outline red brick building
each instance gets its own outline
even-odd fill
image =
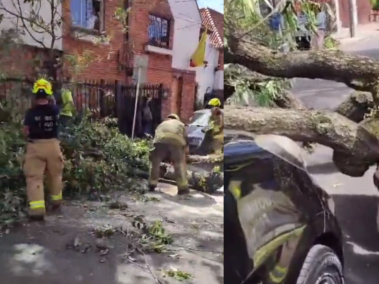
[[[93,54],[95,58],[79,75],[80,79],[93,80],[117,81],[123,83],[137,83],[138,71],[137,65],[141,64],[141,83],[156,84],[162,84],[167,91],[167,97],[163,100],[162,111],[163,117],[171,112],[179,113],[185,121],[192,115],[194,96],[181,96],[182,92],[189,92],[194,93],[195,81],[193,72],[184,72],[172,68],[172,59],[174,18],[168,0],[152,0],[148,1],[133,1],[131,6],[125,0],[123,9],[131,8],[125,23],[128,27],[126,32],[120,20],[115,18],[115,13],[119,8],[119,1],[101,1],[99,15],[100,22],[97,26],[97,30],[80,27],[73,20],[81,21],[72,10],[77,8],[67,2],[64,12],[68,24],[64,27],[65,33],[63,44],[63,53],[72,54],[85,52]],[[109,38],[109,44],[96,44],[92,42],[100,37]],[[155,31],[162,35],[162,30],[165,35],[164,38],[160,37],[158,41],[152,42]],[[83,21],[85,25],[89,21]]]
[[[167,91],[162,104],[162,114],[166,115],[173,111],[181,114],[184,119],[188,119],[192,115],[193,107],[195,83],[194,72],[174,69],[172,67],[172,57],[174,25],[174,18],[168,0],[128,1],[71,0],[73,1],[63,1],[62,12],[63,23],[62,28],[62,39],[61,50],[57,50],[57,54],[63,54],[65,59],[71,56],[71,60],[63,60],[64,64],[58,77],[74,77],[78,81],[103,81],[112,83],[116,82],[124,84],[137,83],[138,72],[137,65],[141,67],[140,83],[155,84],[162,84]],[[29,59],[35,57],[37,53],[41,53],[41,48],[24,46],[20,57]],[[22,73],[26,75],[34,71],[24,67],[18,68],[17,63],[13,69],[13,73]],[[73,64],[72,58],[79,59],[81,63]],[[130,12],[122,15],[121,11],[130,8]],[[182,92],[191,93],[191,95],[182,97]],[[81,66],[73,69],[74,65]]]

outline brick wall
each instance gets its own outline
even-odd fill
[[[172,57],[168,55],[149,53],[147,77],[147,82],[154,84],[163,84],[168,91],[168,97],[163,100],[162,111],[162,118],[171,113],[179,113],[183,120],[187,120],[192,114],[193,110],[193,96],[195,85],[195,76],[194,72],[184,72],[180,70],[172,70]],[[168,0],[136,0],[133,4],[130,15],[129,26],[131,43],[135,54],[146,54],[145,49],[148,39],[149,13],[163,18],[170,19],[170,43],[169,48],[172,49],[174,28],[174,19],[169,5]],[[182,106],[180,112],[176,107],[176,103],[179,98],[177,97],[179,92],[175,78],[179,76],[183,76],[183,86],[181,102]]]
[[[173,73],[174,78],[173,80],[171,90],[171,99],[170,103],[171,107],[171,111],[169,112],[175,113],[179,115],[183,121],[187,122],[192,115],[194,110],[196,80],[195,82],[196,73],[192,71],[186,71],[175,69],[174,68]],[[180,80],[183,80],[181,85],[182,89],[180,91]],[[177,105],[179,100],[180,107]]]
[[[24,76],[31,77],[39,71],[37,67],[42,64],[36,59],[40,58],[43,59],[47,53],[43,50],[35,47],[22,45],[11,45],[7,46],[3,45],[0,51],[0,73],[5,74],[9,77],[13,77]]]
[[[121,82],[126,82],[127,78],[124,72],[120,70],[118,62],[118,52],[123,50],[125,43],[125,36],[120,22],[114,18],[114,14],[121,2],[117,1],[105,1],[104,29],[105,29],[106,36],[110,38],[109,44],[94,44],[93,42],[84,40],[83,36],[78,38],[72,35],[71,26],[70,1],[64,1],[63,10],[63,15],[65,24],[63,27],[64,31],[63,42],[63,51],[67,54],[83,54],[83,50],[91,54],[91,60],[87,67],[83,69],[76,75],[78,79],[85,80],[104,80],[113,82],[117,80]],[[69,74],[71,73],[70,66],[66,61],[65,68],[65,73]],[[81,34],[85,35],[89,37],[84,33]]]
[[[371,7],[370,0],[357,0],[358,23],[359,24],[368,24],[369,22],[369,16],[371,12]],[[340,19],[342,23],[342,27],[346,28],[349,27],[350,23],[349,8],[349,1],[343,0],[337,0],[339,1]]]

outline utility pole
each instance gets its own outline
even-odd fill
[[[348,0],[349,4],[349,9],[350,27],[350,37],[352,38],[356,36],[357,18],[357,0]]]

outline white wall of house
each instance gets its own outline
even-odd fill
[[[224,71],[222,70],[218,70],[220,71],[217,71],[215,75],[214,86],[213,85],[214,90],[223,90],[224,88]]]
[[[172,63],[172,67],[181,70],[195,70],[189,66],[191,57],[198,45],[200,35],[201,21],[200,13],[197,5],[195,1],[188,1],[168,0],[174,17],[174,29],[173,44]]]
[[[4,15],[4,19],[0,24],[0,31],[12,29],[17,29],[24,44],[39,47],[44,47],[37,41],[41,41],[46,47],[50,48],[52,41],[51,33],[43,32],[43,29],[37,27],[31,28],[30,21],[24,19],[25,25],[31,34],[31,35],[23,28],[23,24],[20,18],[29,19],[33,16],[33,11],[35,11],[38,16],[43,17],[44,23],[50,23],[51,19],[51,6],[47,0],[35,1],[36,3],[33,7],[28,3],[22,3],[25,1],[11,0],[0,0],[0,13]],[[61,38],[55,41],[54,48],[62,50],[62,30],[60,27],[56,27],[55,32],[55,38]],[[55,21],[60,20],[62,13],[62,5],[58,3],[57,9],[57,17]],[[47,24],[47,29],[51,30],[51,26]],[[61,1],[54,1],[59,3]]]
[[[196,67],[196,81],[198,84],[198,90],[197,99],[202,101],[206,92],[210,92],[214,89],[220,89],[214,87],[219,86],[220,79],[216,80],[218,76],[216,76],[215,68],[218,66],[219,51],[211,44],[208,35],[206,47],[205,59],[208,63],[206,67],[204,66]]]

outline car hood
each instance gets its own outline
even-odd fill
[[[200,128],[201,130],[202,128],[203,127],[196,125],[187,125],[186,128],[187,134],[189,135]]]

